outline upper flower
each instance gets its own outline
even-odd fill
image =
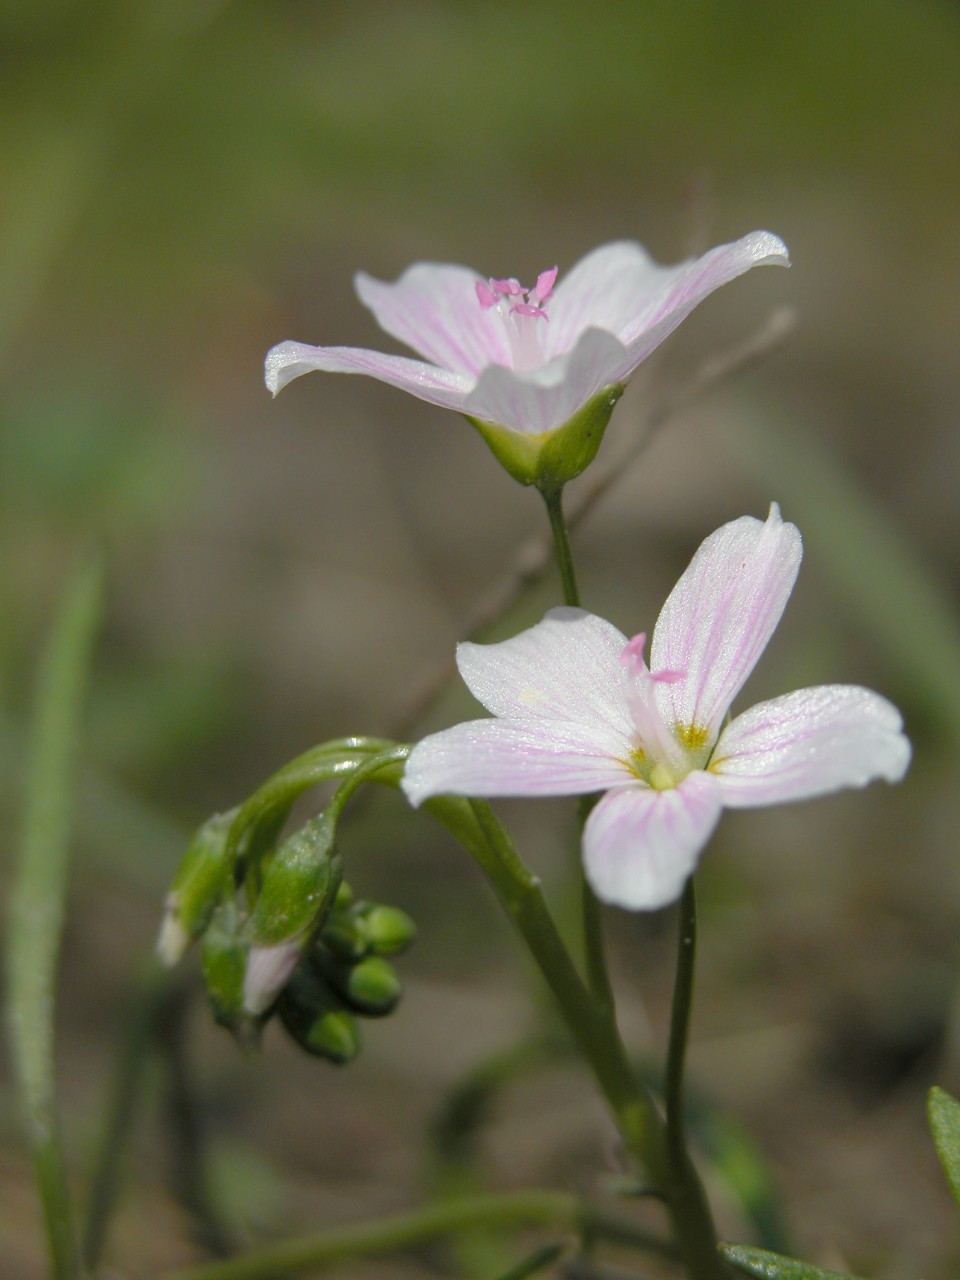
[[[674,267],[658,267],[639,244],[624,241],[602,246],[585,257],[557,284],[557,268],[542,272],[533,288],[526,289],[515,279],[484,279],[467,267],[445,264],[415,263],[392,285],[358,273],[355,287],[383,329],[424,357],[417,359],[348,347],[316,347],[286,340],[270,350],[265,360],[265,382],[273,395],[294,378],[312,370],[365,374],[410,392],[425,401],[462,412],[472,419],[528,435],[540,435],[566,424],[598,394],[621,386],[696,305],[717,288],[761,263],[788,265],[788,250],[777,236],[761,230]]]
[[[772,506],[766,523],[747,516],[725,525],[705,540],[668,598],[654,629],[649,670],[643,658],[644,635],[629,640],[605,620],[575,608],[552,609],[542,622],[504,643],[458,646],[458,667],[471,691],[495,718],[468,722],[425,738],[409,755],[402,786],[414,805],[435,794],[523,796],[607,792],[590,813],[582,835],[586,872],[599,898],[628,908],[649,910],[677,898],[724,807],[752,807],[805,798],[882,778],[898,782],[906,770],[911,754],[898,710],[878,694],[856,686],[834,685],[805,689],[757,705],[725,724],[728,710],[773,633],[795,582],[802,553],[799,531]]]

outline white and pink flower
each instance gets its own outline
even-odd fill
[[[643,658],[644,635],[629,640],[609,622],[579,609],[551,609],[542,622],[504,643],[459,645],[458,666],[470,690],[495,718],[467,722],[425,738],[410,753],[402,785],[413,805],[443,792],[481,797],[605,793],[590,813],[582,837],[587,876],[600,899],[631,909],[653,909],[677,899],[724,807],[745,808],[799,800],[880,779],[895,782],[904,777],[911,755],[898,710],[880,695],[858,686],[836,685],[805,689],[759,704],[727,722],[728,710],[769,641],[792,590],[803,554],[799,532],[773,504],[766,522],[745,516],[722,527],[706,539],[668,598],[654,629],[649,670]]]
[[[542,272],[533,288],[525,289],[516,279],[486,279],[463,265],[415,263],[393,284],[359,273],[356,278],[357,293],[385,331],[420,354],[421,360],[351,347],[316,347],[288,340],[272,348],[264,361],[266,386],[274,395],[296,377],[313,370],[364,374],[409,392],[425,401],[527,435],[541,435],[567,423],[600,392],[623,385],[636,369],[700,302],[716,289],[759,264],[789,265],[787,249],[777,236],[760,230],[674,267],[657,266],[639,244],[625,241],[608,244],[589,253],[557,284],[557,268]]]

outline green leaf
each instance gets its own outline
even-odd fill
[[[726,1260],[748,1274],[764,1280],[857,1280],[852,1275],[821,1269],[807,1263],[762,1249],[738,1245],[721,1245],[721,1251]]]
[[[929,1092],[927,1109],[929,1122],[935,1145],[955,1199],[960,1205],[960,1103],[940,1087],[934,1086]]]
[[[23,833],[11,898],[8,934],[9,1003],[12,1052],[44,1211],[53,1274],[57,1280],[73,1280],[80,1272],[72,1224],[64,1157],[59,1134],[54,1071],[54,991],[67,888],[70,816],[79,751],[80,719],[95,634],[100,615],[102,574],[98,560],[83,565],[66,594],[41,666],[33,723]]]
[[[737,1245],[722,1245],[721,1250],[726,1260],[748,1274],[764,1280],[856,1280],[856,1278],[843,1273],[825,1270],[804,1262],[761,1249]]]

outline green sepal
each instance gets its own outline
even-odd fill
[[[929,1090],[927,1106],[928,1121],[940,1161],[943,1167],[955,1200],[960,1204],[960,1103],[942,1088],[935,1086]]]
[[[467,415],[468,419],[481,435],[499,462],[512,477],[523,485],[535,485],[542,489],[555,490],[582,473],[595,457],[614,408],[625,389],[625,384],[613,384],[599,392],[565,423],[547,432],[529,434]]]
[[[254,946],[271,947],[302,937],[306,939],[321,926],[335,900],[342,876],[342,863],[335,849],[336,816],[325,812],[309,822],[279,847],[264,868],[261,888],[246,928],[246,936]]]
[[[235,1030],[249,1021],[244,1009],[244,983],[250,946],[242,934],[238,909],[233,901],[227,899],[215,911],[203,936],[201,947],[201,968],[206,989],[213,1008],[215,1020],[222,1025]]]
[[[741,1270],[761,1280],[857,1280],[852,1275],[821,1269],[804,1262],[761,1249],[738,1245],[723,1245],[720,1250],[725,1259]]]
[[[171,966],[179,960],[189,944],[204,932],[223,894],[231,866],[226,853],[228,831],[238,811],[234,809],[228,813],[214,815],[197,830],[188,845],[174,878],[166,901],[165,914],[158,942],[158,951],[164,963]]]
[[[310,967],[300,965],[281,995],[278,1005],[278,1011],[282,1024],[297,1044],[311,1054],[324,1058],[338,1065],[344,1065],[358,1055],[361,1045],[360,1031],[354,1018],[323,978]]]

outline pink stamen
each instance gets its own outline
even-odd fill
[[[555,267],[540,273],[534,288],[526,288],[515,278],[490,278],[485,282],[476,280],[475,289],[481,310],[496,310],[505,326],[511,350],[513,367],[518,370],[536,369],[544,363],[543,348],[537,326],[529,322],[541,319],[550,320],[544,305],[551,296],[559,269]]]
[[[518,314],[526,316],[543,318],[549,321],[549,317],[544,309],[531,303],[518,303],[510,308],[510,314]]]
[[[545,302],[552,294],[554,285],[558,272],[558,267],[557,266],[539,274],[536,285],[530,293],[538,302]]]
[[[621,652],[620,660],[632,681],[628,694],[628,698],[634,725],[644,750],[655,759],[671,767],[683,766],[684,750],[664,720],[657,704],[654,688],[657,683],[673,683],[684,678],[683,672],[665,669],[654,674],[647,668],[643,655],[646,642],[646,633],[639,633],[630,640]]]

